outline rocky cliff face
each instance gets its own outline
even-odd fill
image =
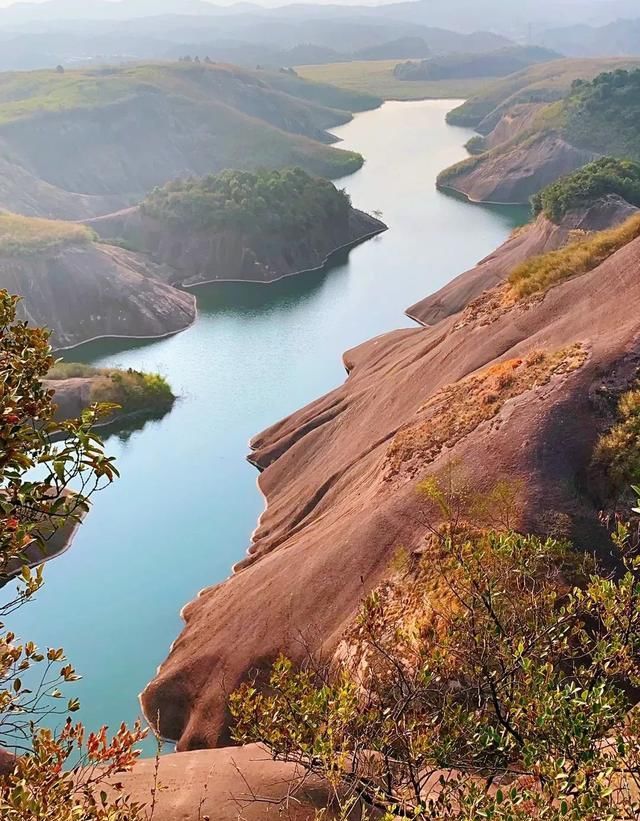
[[[188,285],[217,280],[240,280],[269,282],[294,273],[321,267],[332,252],[386,230],[384,223],[357,209],[351,209],[348,222],[322,225],[284,245],[278,238],[256,239],[244,233],[234,230],[183,232],[169,227],[135,208],[85,222],[106,240],[119,239],[150,254],[153,260],[171,266],[170,281]]]
[[[432,325],[444,318],[460,311],[484,291],[501,283],[515,266],[527,258],[554,250],[565,244],[573,231],[599,231],[622,223],[638,210],[617,196],[613,195],[597,201],[590,206],[567,214],[558,226],[542,215],[533,223],[515,231],[511,237],[493,253],[481,261],[472,269],[460,275],[434,294],[429,296],[407,309],[407,315],[425,325]]]
[[[485,134],[484,145],[486,149],[491,149],[512,139],[533,125],[538,112],[544,107],[544,103],[528,103],[526,104],[516,104],[509,107],[496,123],[492,116],[483,120],[477,128],[479,134]]]
[[[0,258],[0,286],[23,297],[19,309],[23,317],[36,325],[49,327],[52,331],[52,345],[57,349],[73,346],[93,338],[106,336],[147,337],[162,336],[182,330],[193,322],[196,313],[195,298],[170,286],[161,280],[162,269],[139,255],[110,246],[91,243],[81,246],[70,246],[42,253]]]
[[[449,170],[439,180],[441,186],[463,194],[474,202],[510,204],[527,204],[532,195],[561,177],[568,174],[597,158],[597,154],[571,145],[558,134],[551,132],[539,134],[521,142],[501,146]]]
[[[333,651],[364,595],[381,580],[398,548],[421,549],[424,535],[423,512],[415,484],[423,477],[458,465],[465,481],[482,490],[501,478],[522,481],[519,525],[542,532],[563,532],[599,547],[605,544],[589,482],[589,466],[596,435],[611,419],[611,409],[602,398],[602,388],[627,384],[635,375],[640,355],[637,316],[631,307],[640,300],[640,239],[628,244],[596,269],[515,304],[490,319],[458,313],[447,316],[432,327],[401,330],[378,337],[344,355],[349,374],[345,384],[254,438],[251,460],[262,472],[258,483],[268,502],[248,554],[228,581],[205,591],[184,609],[185,627],[157,675],[141,696],[147,717],[159,717],[161,735],[177,740],[179,750],[219,745],[229,739],[225,697],[252,669],[266,665],[281,651],[301,660],[307,649]]]

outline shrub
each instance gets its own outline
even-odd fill
[[[467,150],[471,155],[475,155],[483,153],[486,149],[485,144],[485,139],[480,135],[476,135],[468,140],[465,146]]]
[[[110,741],[105,730],[87,735],[81,724],[73,724],[71,716],[79,707],[77,699],[64,700],[59,686],[79,678],[59,647],[40,650],[30,641],[20,643],[4,623],[17,608],[36,594],[43,582],[42,565],[33,571],[28,564],[47,555],[51,535],[80,522],[94,493],[115,479],[117,471],[92,428],[105,409],[95,406],[85,411],[81,418],[57,422],[54,418],[53,394],[41,384],[54,363],[46,331],[15,320],[17,299],[0,290],[0,438],[3,446],[0,461],[0,571],[4,580],[23,564],[18,594],[10,594],[0,606],[0,746],[19,754],[12,773],[0,777],[0,817],[5,821],[138,821],[142,810],[119,793],[117,785],[121,773],[132,766],[137,756],[135,746],[145,735],[139,724],[130,730],[123,726]],[[59,733],[43,728],[43,722],[67,715]]]
[[[522,534],[447,527],[431,531],[423,557],[411,572],[402,572],[369,595],[332,665],[309,659],[301,669],[284,657],[275,662],[266,688],[247,682],[230,699],[237,741],[263,743],[276,759],[297,762],[305,776],[311,773],[328,780],[344,820],[358,806],[366,817],[474,821],[480,818],[498,821],[598,821],[639,817],[640,723],[631,689],[640,683],[638,648],[640,644],[640,559],[629,529],[621,526],[613,536],[624,570],[617,578],[597,574],[592,561],[575,553],[567,542]]]
[[[141,372],[131,369],[126,371],[112,370],[102,371],[96,380],[91,393],[91,402],[96,403],[109,403],[118,405],[124,412],[131,413],[142,411],[158,412],[166,410],[175,402],[175,397],[165,378],[158,374]]]
[[[640,389],[636,388],[626,393],[621,397],[618,408],[618,420],[610,430],[600,438],[595,451],[594,458],[597,463],[604,467],[615,491],[619,493],[630,485],[640,485]]]
[[[535,195],[531,200],[535,216],[541,213],[557,224],[571,210],[591,203],[601,197],[611,194],[619,195],[631,204],[640,207],[640,164],[632,161],[605,157],[587,165],[572,174],[560,179]]]

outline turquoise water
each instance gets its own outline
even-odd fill
[[[119,341],[94,342],[68,355],[69,359],[161,371],[181,397],[170,414],[139,429],[108,438],[107,450],[116,457],[123,478],[99,495],[71,550],[47,565],[45,589],[13,618],[10,628],[42,645],[62,646],[84,679],[67,692],[82,699],[81,717],[90,728],[132,720],[140,713],[137,698],[181,629],[180,608],[202,588],[223,580],[244,552],[263,505],[255,484],[257,472],[245,461],[248,440],[260,430],[340,383],[345,375],[341,359],[343,351],[381,332],[413,324],[402,313],[407,306],[432,292],[495,248],[524,217],[522,209],[476,207],[436,191],[434,181],[439,170],[467,155],[462,146],[472,132],[444,124],[445,112],[456,104],[450,101],[388,102],[379,110],[358,115],[352,123],[335,130],[346,148],[358,150],[367,158],[363,169],[339,183],[348,189],[355,205],[369,211],[379,209],[391,230],[342,256],[326,271],[287,279],[273,285],[221,284],[198,289],[199,318],[192,328],[174,338],[138,344]]]

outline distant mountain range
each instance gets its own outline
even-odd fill
[[[403,59],[424,57],[428,54],[481,53],[512,45],[511,41],[501,35],[488,32],[463,33],[372,16],[337,19],[331,16],[309,17],[299,14],[287,17],[276,11],[249,9],[240,14],[236,7],[224,13],[202,0],[186,0],[188,7],[214,11],[206,14],[157,14],[152,17],[139,16],[128,19],[48,19],[53,9],[62,7],[70,13],[76,7],[75,0],[51,0],[40,5],[14,6],[0,12],[0,70],[45,68],[61,64],[66,66],[153,59],[175,59],[181,56],[208,56],[214,61],[251,65],[287,66],[357,59]],[[12,15],[34,13],[43,7],[43,19],[26,23],[8,22]],[[99,0],[90,13],[96,15],[104,7],[120,9],[121,3]],[[131,10],[141,14],[149,0],[132,0]],[[164,0],[165,5],[176,0]]]
[[[518,44],[539,45],[569,56],[631,55],[640,53],[640,18],[640,0],[504,0],[415,0],[376,6],[300,3],[270,9],[250,2],[221,7],[205,0],[68,0],[46,0],[40,3],[17,3],[0,10],[0,70],[45,68],[59,64],[70,66],[155,59],[173,59],[187,55],[209,56],[212,60],[246,65],[290,66],[360,59],[412,59],[451,54],[481,54]]]
[[[480,29],[486,29],[509,36],[526,34],[528,27],[556,28],[574,24],[605,25],[618,19],[638,17],[638,0],[520,0],[516,3],[511,0],[446,0],[413,0],[374,6],[368,5],[297,3],[268,9],[262,4],[240,2],[232,5],[218,5],[207,0],[90,0],[46,0],[40,3],[20,2],[0,10],[0,26],[7,26],[68,20],[121,20],[168,15],[195,15],[221,18],[247,14],[287,20],[314,19],[345,19],[392,20],[426,26],[447,28],[466,33]]]
[[[561,51],[568,56],[619,56],[640,54],[640,19],[621,20],[599,27],[580,25],[545,31],[538,39],[545,46]],[[640,7],[636,12],[640,13]]]

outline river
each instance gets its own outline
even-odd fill
[[[44,646],[63,646],[83,679],[65,692],[82,700],[81,718],[90,729],[132,721],[140,712],[137,698],[181,629],[180,608],[202,588],[227,578],[233,563],[242,557],[264,503],[256,488],[256,471],[245,461],[248,440],[263,428],[334,387],[346,376],[341,359],[344,350],[384,331],[413,324],[402,311],[441,286],[495,248],[524,217],[523,209],[477,207],[438,192],[433,185],[438,171],[467,155],[463,146],[473,132],[445,125],[445,113],[457,103],[451,101],[389,102],[335,130],[344,147],[360,151],[367,160],[361,171],[337,183],[347,188],[358,208],[381,211],[390,231],[342,255],[327,271],[289,278],[273,285],[219,284],[198,289],[199,320],[183,334],[156,342],[136,343],[108,340],[78,348],[67,359],[161,371],[180,397],[171,413],[139,430],[107,438],[107,450],[116,457],[122,478],[98,496],[71,549],[46,567],[44,589],[12,618],[10,628]]]

